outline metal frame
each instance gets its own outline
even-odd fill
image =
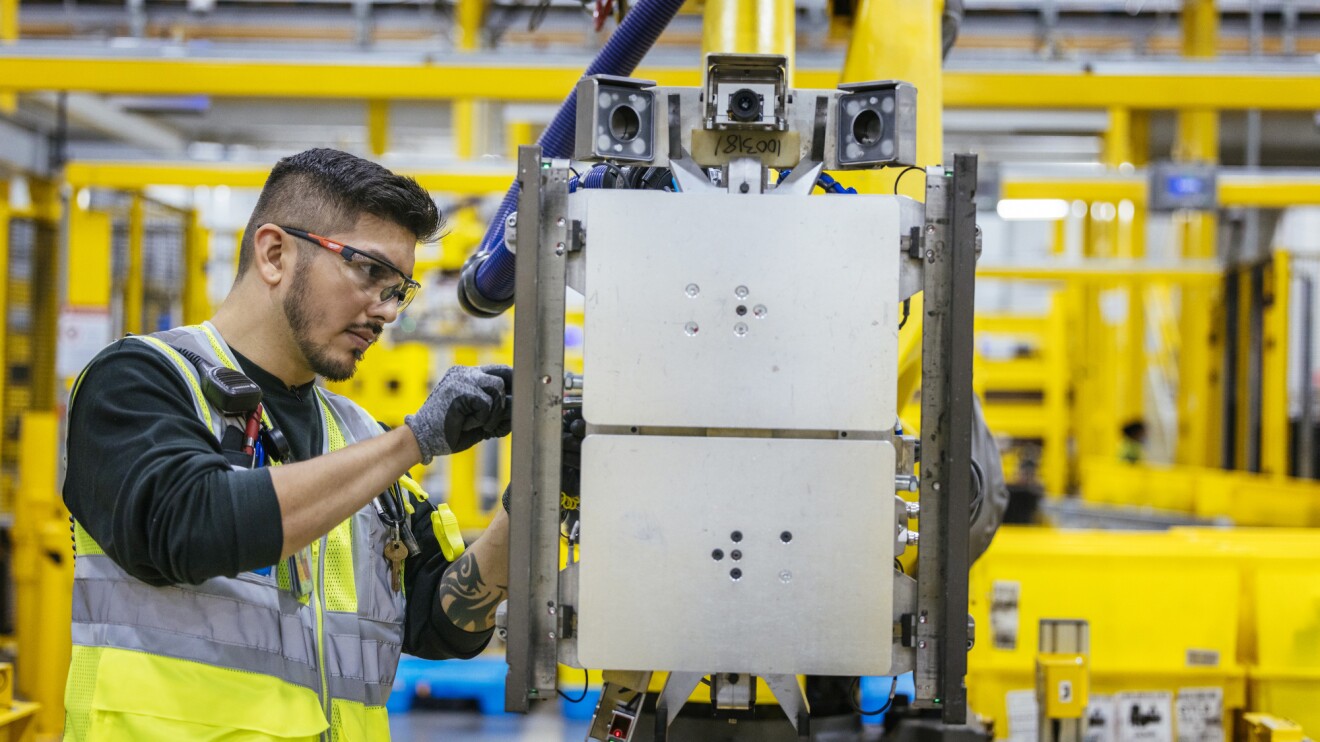
[[[951,169],[929,168],[924,238],[920,243],[924,283],[922,479],[919,487],[925,536],[920,554],[914,613],[903,619],[913,627],[918,706],[940,708],[945,723],[964,724],[967,716],[965,679],[969,647],[968,590],[971,466],[973,315],[977,231],[975,220],[976,157],[959,155]],[[552,698],[555,689],[558,645],[571,627],[559,605],[557,498],[545,494],[558,491],[563,383],[563,326],[566,260],[570,247],[565,168],[546,166],[536,146],[519,149],[520,224],[541,226],[522,230],[517,241],[516,303],[522,307],[515,320],[514,442],[512,480],[511,549],[506,709],[526,712],[532,700]],[[666,703],[661,715],[665,722],[677,709]]]
[[[939,166],[927,169],[927,221],[924,236],[924,312],[922,370],[922,476],[920,487],[922,529],[928,536],[918,554],[915,702],[918,706],[941,708],[944,723],[965,724],[967,651],[970,646],[967,618],[970,520],[973,324],[976,234],[974,197],[977,157],[956,154],[952,173]]]
[[[563,353],[567,227],[564,219],[542,219],[542,213],[564,213],[568,189],[564,169],[543,169],[540,147],[524,146],[519,149],[518,178],[522,191],[518,209],[518,223],[542,227],[520,231],[514,298],[524,309],[515,315],[512,472],[511,484],[507,675],[505,705],[511,711],[528,712],[531,699],[553,698],[557,685],[557,640],[559,633],[558,517],[561,457],[560,439],[564,375]]]

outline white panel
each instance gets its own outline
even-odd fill
[[[879,675],[889,670],[892,638],[894,448],[886,441],[591,435],[584,440],[578,631],[578,659],[584,666],[615,669],[849,675]],[[730,573],[735,567],[743,572],[736,581]]]
[[[591,190],[569,197],[586,200],[586,249],[584,369],[590,391],[584,398],[586,420],[602,425],[819,430],[886,430],[896,421],[899,208],[896,198],[883,196],[792,196],[703,194]]]

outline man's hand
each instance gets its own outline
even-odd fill
[[[405,423],[415,436],[422,454],[422,463],[429,463],[434,456],[462,452],[482,440],[506,435],[510,432],[512,407],[508,395],[512,389],[512,368],[499,365],[489,365],[478,368],[458,366],[451,368],[433,390],[417,413],[405,417]]]

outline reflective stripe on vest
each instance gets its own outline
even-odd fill
[[[271,676],[318,693],[329,723],[333,698],[370,706],[383,706],[389,694],[402,648],[404,598],[391,589],[388,564],[381,554],[387,533],[370,503],[313,545],[318,563],[314,593],[304,603],[278,587],[278,577],[245,573],[232,578],[214,578],[197,585],[151,586],[130,576],[99,549],[78,523],[74,525],[79,549],[75,565],[73,637],[74,645],[127,650]],[[227,425],[239,425],[206,402],[193,369],[170,345],[186,348],[217,364],[235,368],[234,357],[208,323],[137,338],[170,359],[187,381],[200,417],[220,440]],[[382,433],[370,415],[349,400],[317,388],[316,392],[321,410],[324,453]],[[362,712],[363,706],[333,703],[334,714]],[[125,678],[98,678],[95,683],[132,682]],[[169,709],[174,718],[187,718],[187,709]],[[363,724],[337,724],[331,729],[369,727]]]

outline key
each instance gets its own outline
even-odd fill
[[[396,592],[401,591],[401,573],[404,561],[408,555],[408,549],[399,538],[396,531],[395,535],[384,546],[384,556],[390,563],[391,588]]]

